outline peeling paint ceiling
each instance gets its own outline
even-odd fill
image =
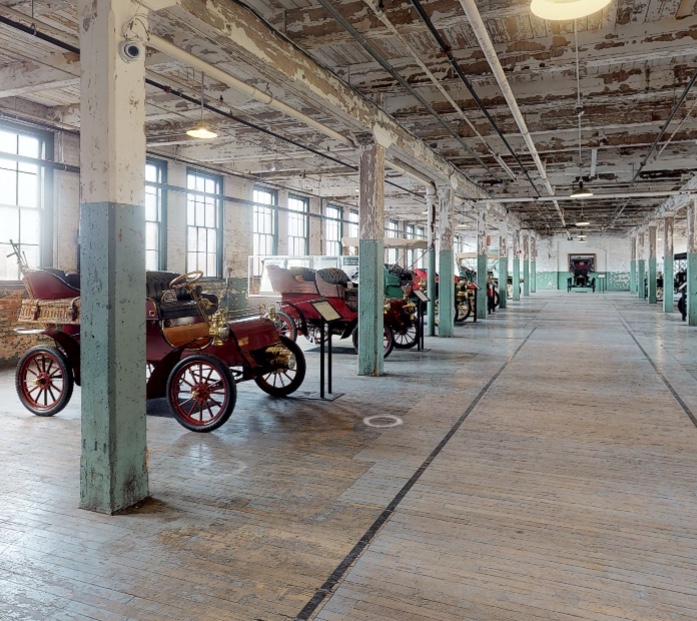
[[[457,169],[481,190],[516,215],[523,225],[542,234],[561,231],[561,222],[552,201],[530,202],[538,193],[545,195],[543,181],[486,58],[458,0],[405,1],[385,4],[370,0],[333,1],[341,21],[313,0],[250,0],[246,5],[226,0],[215,3],[216,13],[202,0],[181,0],[178,5],[150,14],[150,30],[344,136],[351,137],[372,128],[360,124],[367,108],[383,110],[399,126]],[[567,222],[574,223],[582,208],[594,231],[626,232],[643,223],[673,193],[697,175],[697,88],[683,93],[697,69],[697,21],[695,0],[617,0],[595,15],[574,22],[547,22],[531,15],[528,0],[490,0],[476,3],[556,195],[566,198],[581,178],[596,196],[609,195],[613,198],[558,202]],[[174,92],[198,98],[201,73],[151,48],[146,65],[149,79],[172,89],[147,88],[147,141],[150,149],[347,203],[356,203],[358,150],[335,140],[303,122],[207,76],[205,98],[211,108],[204,115],[222,134],[214,144],[201,144],[184,133],[199,116],[201,107]],[[0,23],[0,109],[22,111],[24,101],[45,110],[45,117],[79,127],[79,59],[54,45]],[[79,46],[75,9],[68,1],[3,2],[4,6],[34,18],[39,29],[73,46]],[[423,223],[425,185],[395,170],[387,170],[386,214]],[[327,74],[353,89],[348,102],[332,100],[333,89],[314,78]],[[245,31],[246,40],[229,36],[247,19],[277,47],[271,47]],[[401,161],[431,177],[425,159],[412,152],[396,153]],[[283,45],[298,52],[308,70],[303,72],[282,53]],[[446,43],[452,64],[437,43],[432,30]],[[458,205],[472,197],[459,191]],[[474,89],[474,98],[455,67]],[[231,11],[239,13],[234,25],[230,20]],[[415,9],[420,3],[427,20]],[[496,132],[492,120],[513,152]]]

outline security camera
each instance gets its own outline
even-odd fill
[[[126,62],[132,62],[143,57],[145,52],[143,44],[137,41],[124,41],[119,44],[119,53],[122,59]]]

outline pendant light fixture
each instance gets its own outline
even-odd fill
[[[574,190],[571,194],[571,198],[579,199],[588,198],[593,196],[593,192],[588,189],[584,187],[584,184],[582,180],[579,180],[578,188]]]
[[[201,71],[201,93],[200,116],[200,121],[196,126],[186,131],[186,135],[200,139],[211,139],[215,138],[219,135],[211,129],[203,122],[204,100],[204,73]]]
[[[585,227],[590,225],[590,222],[588,221],[584,218],[583,207],[581,209],[581,215],[579,221],[575,223],[576,228],[577,227]]]
[[[577,23],[574,19],[574,35],[575,45],[576,67],[577,97],[575,112],[578,118],[578,146],[579,168],[579,183],[577,188],[572,192],[570,196],[575,199],[582,199],[592,197],[593,193],[584,187],[583,178],[583,153],[582,130],[582,119],[584,110],[581,98],[580,75],[580,68],[579,51],[577,27]],[[590,223],[585,223],[580,226],[586,226]]]
[[[549,20],[558,21],[582,18],[597,12],[601,10],[610,4],[611,0],[532,0],[531,7],[532,13],[538,17]]]

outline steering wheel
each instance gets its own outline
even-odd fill
[[[186,287],[192,285],[197,282],[201,279],[203,275],[203,271],[199,270],[196,270],[182,274],[171,281],[170,280],[169,287],[173,289],[178,289]]]

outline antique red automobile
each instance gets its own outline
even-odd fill
[[[315,344],[321,340],[321,317],[312,303],[321,300],[329,301],[341,318],[330,324],[331,333],[344,338],[351,337],[355,349],[358,344],[358,288],[352,286],[346,273],[336,268],[328,268],[317,270],[296,267],[288,269],[273,265],[268,265],[267,270],[273,290],[281,295],[280,310],[275,313],[276,324],[283,333],[294,341],[299,333]],[[386,300],[384,308],[385,318],[383,333],[384,357],[388,356],[394,348],[411,347],[417,343],[416,324],[414,317],[415,305],[407,299]]]
[[[251,380],[271,396],[283,397],[297,390],[304,380],[306,365],[303,353],[293,341],[279,334],[271,320],[257,316],[229,320],[219,308],[216,296],[202,293],[198,284],[203,272],[195,271],[181,275],[169,272],[147,272],[145,308],[146,318],[146,394],[148,399],[166,397],[173,414],[179,423],[191,431],[206,432],[218,428],[226,422],[235,407],[237,382]],[[80,300],[79,279],[70,277],[59,270],[31,269],[19,258],[28,297],[22,301],[19,322],[31,327],[17,328],[17,332],[42,334],[53,339],[54,345],[38,345],[29,349],[21,358],[16,369],[15,382],[19,398],[27,409],[39,416],[52,416],[64,408],[71,398],[74,384],[80,385]]]

